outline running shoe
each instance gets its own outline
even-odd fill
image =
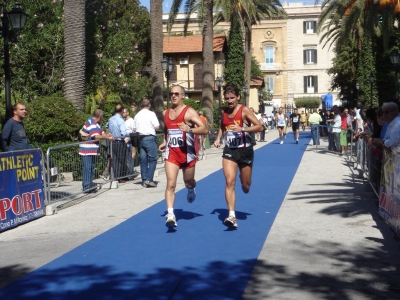
[[[296,140],[296,144],[298,144],[298,140]]]
[[[283,144],[283,141],[281,141],[280,144]]]
[[[196,195],[195,188],[191,189],[188,188],[187,200],[189,203],[193,203],[195,201]]]
[[[236,228],[238,227],[236,219],[234,216],[229,216],[229,217],[225,219],[223,223],[224,223],[224,225],[230,228]]]
[[[157,187],[157,184],[153,181],[146,181],[147,187]]]
[[[166,226],[170,228],[177,227],[177,224],[175,216],[173,213],[168,213],[166,216]]]

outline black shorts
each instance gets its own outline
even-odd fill
[[[254,156],[254,151],[253,147],[237,148],[233,149],[226,147],[225,147],[223,151],[223,153],[222,158],[230,160],[235,162],[238,164],[252,165],[253,164]]]
[[[282,130],[287,126],[277,126],[277,127]]]
[[[297,125],[292,125],[292,131],[293,131],[299,130],[299,124],[295,124]]]

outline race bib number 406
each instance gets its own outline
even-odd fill
[[[226,138],[227,144],[229,148],[238,148],[239,146],[243,145],[243,137],[241,132],[237,132],[237,133],[230,130],[228,130],[226,134]]]
[[[183,135],[182,131],[178,129],[172,129],[174,130],[169,129],[168,132],[168,145],[173,148],[182,147],[184,146]]]

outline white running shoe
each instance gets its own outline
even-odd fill
[[[281,141],[280,144],[283,144],[283,141]]]
[[[177,224],[175,216],[173,213],[168,213],[166,216],[166,226],[170,228],[177,227]]]
[[[230,216],[224,220],[223,224],[228,227],[231,228],[236,228],[238,227],[236,218],[232,216]]]
[[[193,203],[195,201],[196,197],[196,195],[195,188],[191,189],[188,188],[187,200],[189,203]]]

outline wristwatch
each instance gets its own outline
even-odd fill
[[[242,132],[245,132],[245,128],[243,126],[241,129]]]

